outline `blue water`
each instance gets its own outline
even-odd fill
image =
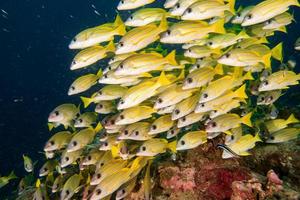
[[[38,151],[42,151],[45,142],[51,135],[47,129],[47,118],[50,111],[58,105],[68,102],[79,103],[78,98],[68,97],[67,92],[69,86],[75,78],[87,71],[71,72],[69,66],[75,53],[68,49],[68,45],[74,35],[85,28],[98,25],[113,20],[116,14],[115,8],[119,1],[101,0],[23,0],[0,0],[0,6],[7,14],[1,11],[0,20],[0,87],[0,175],[7,175],[13,168],[19,177],[24,174],[22,159],[22,154],[28,155],[34,160],[39,160],[37,168],[43,164],[41,160],[43,155]],[[300,25],[295,23],[288,28],[289,36],[280,34],[275,40],[283,38],[286,46],[285,54],[288,58],[292,54],[300,64],[299,56],[292,48],[295,41],[300,35]],[[300,14],[299,9],[294,13],[296,20],[300,21]],[[92,4],[96,7],[101,16],[95,14]],[[292,91],[300,91],[299,88]]]

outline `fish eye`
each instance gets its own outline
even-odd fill
[[[71,41],[76,42],[77,40],[77,38],[75,38]]]
[[[107,78],[108,78],[107,74],[106,74],[102,77]]]
[[[191,78],[187,78],[187,81],[190,85],[193,81],[193,79]]]
[[[78,112],[76,115],[76,117],[77,119],[80,115]]]
[[[120,119],[123,120],[125,118],[124,115],[120,115]]]
[[[105,163],[100,163],[101,168],[104,164]]]
[[[103,105],[102,104],[98,104],[98,108],[102,109],[103,107]]]
[[[54,146],[53,145],[56,143],[54,141],[50,141],[50,145]]]
[[[121,0],[120,3],[123,4],[124,4],[124,0]]]
[[[187,13],[192,13],[192,8],[188,8],[187,11]]]
[[[181,111],[177,109],[174,111],[177,116],[180,112]]]
[[[213,122],[211,123],[212,127],[216,127],[217,125],[217,123],[215,122]]]
[[[204,97],[202,98],[208,98],[208,94],[206,93],[205,92],[202,96]]]
[[[231,135],[231,140],[235,139],[234,138],[234,135]]]
[[[90,161],[92,159],[91,155],[90,157],[89,155],[87,159]]]
[[[96,175],[97,179],[100,179],[101,178],[101,174],[99,173]]]
[[[152,125],[151,128],[151,129],[156,130],[157,128],[157,126],[156,125]]]
[[[192,53],[192,50],[190,49],[188,49],[188,53]]]
[[[206,106],[204,105],[206,104],[202,103],[198,105],[203,108]]]
[[[184,118],[180,119],[184,122],[186,121],[186,117],[182,117]]]
[[[75,90],[75,87],[73,86],[71,86],[71,90]]]
[[[157,101],[159,102],[157,103],[162,103],[164,101],[160,98],[159,97]]]
[[[270,139],[273,140],[276,138],[274,136],[270,136]]]
[[[69,157],[65,157],[65,161],[69,161]]]
[[[144,145],[142,148],[142,151],[146,151],[146,147]]]
[[[67,190],[65,191],[66,195],[69,195],[71,193],[69,192],[71,191]]]
[[[120,104],[124,104],[124,100],[120,100]]]
[[[172,34],[171,33],[171,30],[167,30],[166,33],[168,35]]]
[[[180,4],[178,2],[175,7],[178,8],[180,8]]]
[[[129,131],[127,130],[125,130],[124,133],[126,135],[128,135]]]
[[[183,139],[180,143],[181,145],[185,145],[185,141]]]
[[[72,145],[73,143],[73,146],[77,146],[77,141],[73,141]]]
[[[102,191],[100,190],[102,189],[97,189],[96,192],[97,195],[100,195]]]
[[[271,97],[268,97],[267,101],[272,101],[273,100],[273,96],[269,96]]]
[[[171,134],[173,135],[175,132],[174,130],[171,130],[170,133]]]
[[[264,86],[265,84],[265,86],[269,84],[269,82],[268,81],[264,81],[263,84]]]
[[[196,67],[198,70],[200,68],[200,64],[197,64]]]
[[[105,141],[104,146],[106,146],[107,148],[108,144],[107,141],[106,143]]]
[[[76,61],[74,59],[72,63],[74,66],[76,63]]]
[[[238,12],[237,17],[241,17],[241,13],[239,13]]]
[[[49,171],[48,170],[48,168],[46,167],[42,170],[45,172]]]
[[[139,131],[135,131],[135,135],[138,136],[139,135]]]
[[[59,115],[59,111],[55,111],[54,113],[57,117]]]
[[[112,69],[110,65],[108,68],[108,70],[111,70]]]
[[[119,44],[120,47],[123,47],[124,45],[123,41],[122,43],[121,41]]]
[[[239,43],[243,41],[243,38],[241,38],[236,41]]]
[[[217,113],[217,110],[214,110],[211,112],[216,113]]]
[[[128,19],[133,20],[133,16],[129,16],[131,17]]]
[[[81,119],[78,120],[80,124],[81,123],[84,121]]]
[[[119,67],[122,69],[125,67],[121,64]]]
[[[213,42],[208,42],[208,45],[211,46],[213,45]]]
[[[246,20],[247,18],[248,20],[252,18],[252,14],[250,14],[246,16]]]
[[[123,189],[121,190],[122,194],[125,194],[126,193],[125,189]]]
[[[230,56],[230,54],[228,53],[224,55],[226,56],[224,57],[229,58]]]
[[[262,96],[259,100],[260,102],[265,100],[264,96],[263,98]]]
[[[102,95],[103,94],[101,90],[100,92],[99,90],[98,95]]]
[[[113,126],[115,124],[115,120],[112,120],[110,121]]]

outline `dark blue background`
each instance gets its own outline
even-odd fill
[[[35,160],[41,159],[42,154],[37,153],[43,149],[44,142],[49,138],[50,134],[47,130],[47,118],[50,111],[58,105],[67,102],[79,102],[78,98],[67,97],[67,89],[74,79],[86,71],[72,72],[68,69],[75,52],[68,50],[68,45],[72,37],[81,30],[104,23],[108,21],[112,21],[116,14],[115,8],[119,1],[112,0],[10,0],[1,0],[0,4],[0,8],[8,12],[8,20],[0,16],[0,175],[8,174],[13,168],[20,177],[24,173],[22,159],[22,154],[30,155]],[[299,36],[300,25],[295,24],[289,27],[289,35],[275,38],[284,40],[286,47],[285,55],[288,56],[295,53],[291,46]],[[101,16],[95,14],[91,4],[94,4]],[[296,20],[299,19],[299,9],[294,12]],[[39,166],[43,163],[39,162]]]

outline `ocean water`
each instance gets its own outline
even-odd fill
[[[81,74],[86,73],[90,70],[69,71],[69,67],[75,52],[68,49],[68,45],[74,35],[85,28],[101,24],[109,21],[113,21],[116,14],[116,8],[118,1],[112,0],[20,0],[0,0],[0,7],[0,51],[0,144],[0,175],[7,175],[13,169],[18,176],[25,175],[22,159],[23,154],[29,155],[34,160],[38,160],[36,167],[37,171],[43,163],[41,152],[45,143],[50,136],[47,127],[47,118],[50,111],[58,105],[68,102],[79,103],[79,99],[75,97],[67,97],[67,91],[73,80]],[[298,64],[295,70],[299,72],[300,55],[293,50],[293,44],[300,35],[300,26],[299,22],[288,26],[288,36],[279,32],[273,40],[278,41],[283,40],[285,47],[284,53],[286,59],[291,58],[295,59]],[[289,108],[299,104],[300,96],[300,86],[294,88],[280,101],[288,103]],[[16,182],[0,191],[0,197],[9,191],[17,183]],[[296,21],[300,21],[300,11],[293,8]],[[125,11],[122,16],[127,16]],[[251,1],[252,4],[259,1]]]

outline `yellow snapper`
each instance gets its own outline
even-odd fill
[[[90,74],[84,75],[76,79],[71,85],[69,89],[68,94],[69,96],[72,95],[78,94],[84,92],[88,90],[97,83],[98,79],[101,78],[102,74],[102,70],[101,69],[96,73],[98,74]]]
[[[157,114],[161,115],[168,114],[172,113],[176,106],[176,104],[173,105],[161,108],[157,110]]]
[[[132,52],[128,53],[116,55],[108,61],[108,64],[111,65],[118,62],[121,62],[127,58],[137,53],[135,52]],[[111,70],[113,69],[108,69]]]
[[[197,69],[203,68],[206,67],[215,67],[216,69],[223,70],[223,69],[222,65],[217,65],[218,63],[217,64],[217,59],[210,57],[207,57],[203,58],[197,59],[196,63],[192,65],[193,66],[189,69],[189,73],[190,73],[196,70]],[[223,73],[223,71],[218,72],[221,73]]]
[[[265,44],[269,43],[267,39],[266,38],[266,37],[257,38],[255,37],[249,37],[251,38],[246,38],[238,42],[235,47],[237,48],[241,48],[244,49],[255,44]]]
[[[136,106],[124,110],[120,113],[116,120],[115,124],[118,125],[124,125],[134,123],[140,121],[144,119],[150,118],[156,111],[156,110],[148,106]]]
[[[195,2],[199,1],[197,0],[179,0],[176,4],[172,6],[172,7],[169,11],[169,13],[173,16],[179,16],[183,15],[184,11],[191,5]]]
[[[181,17],[182,20],[205,20],[217,17],[224,17],[225,13],[223,12],[227,11],[230,11],[231,13],[235,13],[234,7],[235,1],[236,0],[231,0],[226,4],[225,5],[223,1],[217,0],[209,0],[205,1],[197,1],[189,6],[185,11]]]
[[[300,74],[295,74],[295,72],[282,70],[274,73],[269,76],[260,84],[258,89],[260,92],[265,91],[278,90],[282,89],[286,89],[291,85],[295,85],[299,84],[300,76]]]
[[[292,114],[291,114],[288,119],[284,120],[286,119],[276,119],[268,121],[265,122],[265,125],[269,132],[272,133],[273,133],[280,130],[285,128],[290,124],[295,123],[299,123],[299,120],[295,118],[296,117]]]
[[[114,101],[101,101],[99,102],[98,102],[95,108],[95,112],[101,114],[107,114],[112,113],[116,111],[116,108],[113,102]]]
[[[172,128],[175,122],[172,120],[171,115],[164,115],[162,116],[161,116],[154,121],[149,128],[149,132],[148,134],[152,135],[160,133],[165,132]]]
[[[242,24],[242,23],[244,20],[247,14],[251,11],[254,6],[248,6],[244,8],[239,8],[239,9],[236,15],[232,18],[231,23],[236,24]]]
[[[172,151],[172,152],[176,152],[176,141],[169,143],[168,142],[166,139],[159,138],[156,138],[145,141],[140,147],[139,150],[136,155],[139,156],[155,156],[161,153],[167,152],[165,151],[168,149]]]
[[[182,137],[179,140],[177,144],[176,150],[185,150],[195,148],[200,145],[206,142],[207,140],[207,133],[204,131],[192,131],[187,133]]]
[[[128,164],[126,160],[125,161],[121,159],[119,160],[112,160],[109,162],[103,165],[100,169],[96,170],[94,175],[93,176],[91,180],[91,185],[97,185],[101,183],[105,178],[114,174],[123,169]]]
[[[249,150],[255,147],[255,143],[258,142],[262,142],[262,141],[257,133],[255,136],[250,135],[252,134],[248,134],[241,137],[235,142],[228,145],[227,147],[236,154],[240,156],[246,156],[250,155]],[[234,155],[226,150],[224,150],[222,156],[223,159],[234,157]]]
[[[268,140],[266,140],[266,143],[277,143],[286,142],[295,139],[297,139],[299,134],[300,134],[300,129],[298,128],[285,128],[273,133],[272,134]]]
[[[131,179],[130,173],[131,175],[131,170],[128,168],[124,168],[107,177],[102,181],[100,183],[95,189],[90,198],[90,200],[98,200],[103,198],[111,194],[117,190],[120,186],[124,184]]]
[[[239,42],[244,40],[245,39],[250,37],[244,32],[246,31],[242,31],[237,35],[233,33],[228,33],[216,35],[211,38],[207,39],[206,43],[208,47],[213,48],[211,49],[216,49],[220,48],[221,49],[226,48],[235,44]]]
[[[190,114],[185,116],[179,119],[178,118],[177,127],[180,128],[185,127],[195,123],[198,122],[202,121],[203,120],[205,115],[207,114],[205,113],[192,113]]]
[[[10,181],[17,178],[13,171],[7,176],[1,176],[0,179],[0,188],[1,188],[8,184],[9,182]]]
[[[90,47],[79,52],[75,57],[72,62],[70,69],[73,70],[74,70],[86,67],[93,64],[102,59],[106,57],[107,57],[108,53],[110,52],[114,52],[115,49],[114,42],[112,41],[105,47],[98,45]]]
[[[150,44],[154,42],[159,39],[159,34],[167,30],[168,26],[168,24],[165,17],[164,17],[160,23],[161,24],[157,25],[154,23],[149,24],[144,26],[138,27],[131,30],[125,35],[122,37],[117,46],[116,54],[121,54],[128,53],[140,50],[146,47]]]
[[[82,163],[82,165],[95,165],[98,161],[104,154],[104,152],[100,151],[97,149],[93,149],[83,158]]]
[[[203,58],[212,56],[217,56],[221,54],[221,53],[220,49],[212,49],[207,46],[194,46],[192,47],[191,47],[184,52],[184,56],[192,58]]]
[[[23,155],[24,167],[25,171],[29,173],[33,171],[34,167],[34,165],[30,157],[29,157],[25,155]]]
[[[206,44],[207,38],[203,38],[203,39],[196,40],[188,42],[182,45],[182,49],[189,49],[190,47],[197,46],[202,46]]]
[[[47,176],[47,175],[52,173],[55,169],[58,164],[59,163],[55,160],[50,160],[46,161],[39,171],[39,176],[42,177]]]
[[[259,94],[259,95],[257,99],[257,105],[270,105],[272,104],[279,99],[282,94],[281,90],[273,90],[275,91],[271,91]]]
[[[176,54],[175,50],[165,57],[158,53],[142,53],[136,54],[127,58],[121,63],[120,64],[115,71],[115,75],[119,76],[136,75],[152,71],[155,71],[164,69],[165,65],[178,65],[175,58]]]
[[[91,127],[92,125],[96,124],[97,116],[98,116],[97,113],[91,112],[87,112],[82,114],[75,120],[74,125],[74,127],[77,128]]]
[[[151,200],[152,198],[151,189],[152,191],[152,180],[150,172],[152,161],[153,160],[149,160],[148,163],[145,173],[143,181],[144,194],[145,200]]]
[[[96,165],[96,171],[103,167],[104,165],[108,163],[113,159],[112,154],[112,152],[108,151],[106,151],[103,156],[99,159]]]
[[[176,23],[169,28],[165,33],[161,34],[160,42],[164,43],[175,44],[180,44],[189,42],[207,37],[209,33],[225,33],[224,27],[224,20],[220,20],[215,23],[211,25],[210,25],[205,22],[199,21],[183,21]]]
[[[129,140],[142,141],[144,141],[152,138],[153,137],[148,134],[150,129],[150,123],[144,122],[143,125],[139,126],[132,130],[131,134],[128,137]]]
[[[146,125],[146,126],[150,123],[146,122],[137,122],[135,123],[134,123],[127,125],[124,129],[120,131],[120,135],[119,135],[118,139],[122,140],[129,139],[129,137],[135,129],[139,127],[139,126],[143,126]]]
[[[162,72],[159,78],[150,79],[130,88],[123,96],[118,105],[118,110],[129,108],[135,106],[136,106],[146,100],[153,96],[154,96],[158,93],[157,89],[161,87],[170,84],[170,81],[166,77],[164,72]]]
[[[224,143],[225,145],[229,145],[233,143],[234,143],[242,137],[243,133],[242,127],[241,126],[230,130],[231,134],[232,135],[227,135],[226,134]]]
[[[94,137],[102,128],[101,122],[100,124],[99,122],[95,128],[95,129],[91,127],[90,128],[86,128],[82,130],[81,130],[74,135],[71,140],[67,147],[67,152],[71,152],[76,151],[83,148],[87,145],[93,141]]]
[[[129,17],[125,23],[126,26],[130,26],[135,27],[144,26],[149,24],[153,22],[160,21],[164,18],[162,17],[168,17],[169,15],[170,14],[166,12],[166,10],[159,8],[144,8],[135,12]]]
[[[51,151],[60,150],[66,147],[70,141],[72,137],[72,136],[71,132],[67,131],[62,131],[54,134],[47,142],[44,147],[44,151]]]
[[[262,22],[266,21],[278,15],[283,13],[288,10],[289,6],[299,6],[299,4],[297,0],[266,0],[262,2],[253,7],[249,13],[246,16],[242,24],[242,26],[248,26],[261,23]]]
[[[263,29],[278,29],[282,27],[283,26],[289,25],[293,21],[293,17],[290,13],[286,12],[284,13],[283,13],[265,22],[264,23],[265,27],[264,25]]]
[[[245,93],[246,87],[245,85],[241,86],[241,87],[234,91],[228,91],[224,94],[212,100],[205,102],[199,103],[195,110],[196,113],[212,111],[216,109],[218,110],[222,110],[223,109],[219,107],[233,100],[234,99],[236,99],[240,101],[244,101],[244,99],[248,98],[247,94]]]
[[[70,49],[82,49],[96,45],[100,43],[108,41],[112,41],[116,35],[124,35],[126,32],[126,28],[122,20],[118,14],[114,23],[108,23],[98,26],[91,28],[89,28],[77,34],[71,42],[69,46]]]
[[[81,150],[69,152],[66,150],[64,150],[61,156],[60,163],[60,167],[63,168],[64,168],[72,164],[78,160],[81,156],[82,152],[82,148]]]
[[[166,8],[167,9],[172,7],[176,5],[176,3],[180,0],[166,0],[164,4],[164,8]]]
[[[48,120],[48,122],[58,124],[60,124],[64,125],[65,128],[72,125],[72,120],[76,118],[76,117],[79,113],[79,108],[77,107],[73,104],[62,104],[54,109],[49,115]]]
[[[55,179],[52,186],[51,191],[53,193],[55,193],[59,191],[63,188],[63,183],[66,181],[63,179],[67,178],[62,175],[58,175]]]
[[[116,200],[121,200],[123,199],[131,193],[135,187],[136,186],[137,178],[133,178],[133,179],[126,183],[119,189],[117,190],[116,195]]]
[[[172,120],[176,120],[193,112],[195,109],[199,100],[200,95],[198,94],[196,94],[178,103],[172,113]]]
[[[206,85],[211,82],[216,74],[222,74],[222,70],[218,70],[223,68],[219,64],[219,66],[215,68],[209,67],[205,67],[197,69],[189,73],[185,80],[184,80],[182,88],[184,90],[196,88],[199,88]]]
[[[166,138],[169,139],[170,139],[178,135],[178,133],[182,130],[176,127],[178,126],[171,128],[167,133],[167,134]]]
[[[61,200],[67,200],[72,198],[75,193],[79,192],[79,189],[81,189],[80,184],[80,183],[83,178],[80,174],[75,174],[69,178],[68,179],[65,183],[61,192],[60,197]]]
[[[118,5],[117,8],[119,10],[129,10],[138,8],[143,6],[149,4],[153,3],[155,0],[121,0]]]
[[[170,106],[176,104],[185,99],[193,95],[194,92],[198,91],[198,89],[194,89],[184,90],[182,88],[182,84],[176,84],[162,92],[164,93],[159,94],[154,106],[155,109],[158,109]]]
[[[102,76],[103,77],[99,79],[99,83],[106,84],[112,84],[114,85],[119,84],[122,86],[129,86],[138,84],[141,81],[140,78],[152,77],[151,74],[147,74],[145,73],[140,75],[130,76],[119,76],[115,75],[114,71],[109,71],[108,73]]]
[[[117,61],[107,66],[103,71],[103,73],[104,75],[111,71],[115,71],[122,61]],[[120,55],[122,55],[121,53]]]
[[[234,114],[224,114],[217,117],[209,121],[206,126],[206,132],[210,133],[213,132],[225,132],[225,133],[229,130],[233,128],[237,128],[238,127],[242,125],[240,124],[244,124],[250,127],[252,127],[252,124],[251,119],[252,113],[249,113],[243,117],[238,116],[240,115]]]
[[[240,107],[241,103],[240,105],[240,100],[234,99],[232,100],[227,102],[222,105],[220,105],[216,107],[215,106],[215,110],[211,111],[209,115],[210,118],[212,119],[220,115],[225,114],[229,112],[233,109]]]
[[[36,187],[35,191],[32,195],[34,200],[49,200],[49,198],[47,194],[47,190],[45,185],[43,183],[42,185],[39,178],[36,182]]]

